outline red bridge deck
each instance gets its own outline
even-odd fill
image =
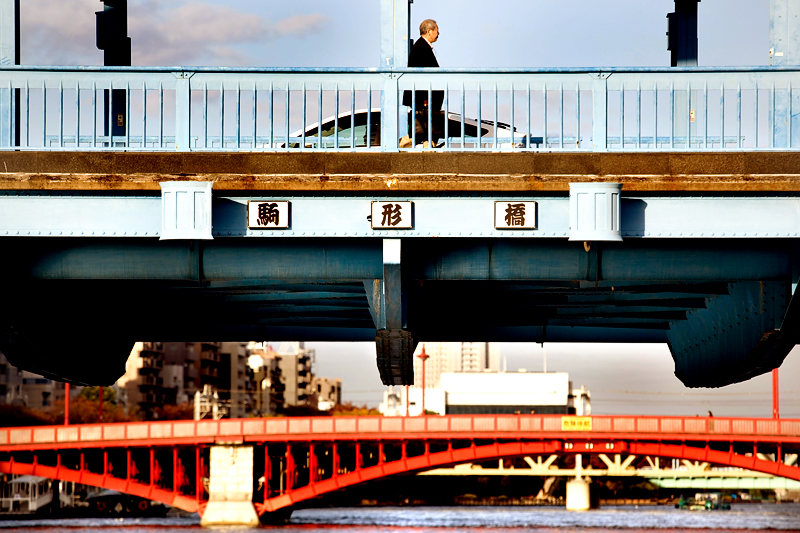
[[[255,479],[264,478],[263,488],[254,498],[259,513],[274,511],[323,494],[374,479],[461,463],[529,455],[560,454],[626,453],[703,461],[748,469],[800,480],[797,455],[800,450],[800,420],[731,418],[601,416],[478,415],[474,416],[436,416],[405,418],[353,417],[280,418],[207,421],[178,421],[50,427],[0,428],[0,472],[36,475],[104,487],[156,500],[190,511],[202,511],[207,498],[203,480],[208,477],[207,447],[216,444],[247,444],[256,447]]]

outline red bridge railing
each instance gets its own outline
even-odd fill
[[[332,417],[241,419],[210,421],[176,421],[68,426],[47,426],[0,429],[0,449],[60,445],[65,447],[80,443],[105,443],[110,445],[141,441],[168,442],[177,440],[206,441],[238,437],[243,440],[274,441],[306,440],[324,435],[346,438],[367,435],[413,435],[462,434],[466,435],[487,434],[497,438],[503,434],[514,435],[580,433],[587,437],[601,435],[690,435],[766,437],[800,437],[800,420],[783,419],[679,417],[603,416],[582,417],[551,415],[455,415],[450,416],[400,417]]]

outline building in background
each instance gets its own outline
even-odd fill
[[[220,360],[218,381],[219,389],[219,397],[223,400],[230,402],[229,418],[243,418],[249,416],[252,411],[253,374],[248,365],[248,342],[221,342],[220,346],[219,355]]]
[[[171,371],[172,380],[166,380],[174,384],[182,383],[182,390],[178,390],[176,394],[176,402],[183,403],[190,401],[193,397],[196,391],[202,389],[200,378],[200,350],[199,343],[195,342],[166,342],[161,344],[163,344],[165,365],[180,367],[183,375],[182,379],[174,380],[179,372],[177,369]]]
[[[425,411],[450,415],[467,414],[566,414],[589,415],[591,411],[590,392],[584,387],[573,389],[567,373],[561,372],[521,372],[441,373],[439,387],[425,389]],[[401,389],[400,408],[394,407],[395,416],[405,414],[406,401],[410,417],[422,414],[422,388],[410,387],[406,398],[406,389]],[[392,416],[388,404],[383,412],[387,416]]]
[[[312,381],[312,388],[314,389],[317,399],[317,408],[321,411],[327,411],[332,409],[337,405],[341,404],[342,392],[341,383],[341,379],[337,378],[332,378],[314,377]]]
[[[304,348],[304,342],[282,342],[278,348],[279,365],[281,372],[281,380],[285,388],[283,392],[285,406],[317,406],[316,393],[312,386],[313,375],[312,368],[316,351]]]
[[[25,405],[28,407],[41,410],[46,410],[53,406],[56,398],[56,389],[64,387],[63,383],[57,383],[52,380],[30,372],[23,371],[22,397]],[[63,390],[61,396],[63,400]]]
[[[270,416],[282,412],[284,404],[284,393],[285,387],[282,381],[278,355],[268,343],[249,342],[247,346],[248,358],[248,366],[253,374],[253,415],[258,416]]]
[[[23,381],[23,371],[18,369],[9,363],[5,357],[0,351],[0,404],[16,404],[20,405],[24,404],[22,391]]]
[[[421,378],[415,380],[415,386],[421,385],[421,380],[423,365],[419,357],[424,346],[428,358],[425,364],[425,385],[429,388],[438,388],[440,384],[440,377],[442,373],[464,372],[482,372],[487,371],[500,372],[500,355],[499,348],[496,344],[483,342],[426,342],[418,345],[414,355],[414,375]]]
[[[136,342],[126,363],[126,373],[116,381],[118,386],[125,389],[125,397],[127,402],[123,406],[128,414],[132,414],[137,410],[142,413],[145,419],[151,419],[155,413],[155,409],[166,404],[174,404],[177,400],[177,389],[165,386],[162,374],[165,362],[164,342]]]

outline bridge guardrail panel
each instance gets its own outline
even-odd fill
[[[736,434],[753,434],[755,430],[753,420],[739,419],[733,419],[732,422],[732,432]]]
[[[126,432],[127,438],[131,440],[143,440],[149,438],[149,424],[143,423],[139,423],[135,424],[131,424],[127,425]]]
[[[425,417],[415,417],[411,418],[404,418],[404,432],[416,432],[420,433],[425,431]]]
[[[683,433],[683,419],[673,418],[660,418],[660,431],[668,433]]]
[[[560,432],[562,428],[562,424],[561,417],[555,417],[550,416],[542,418],[542,429],[545,431],[554,432],[552,431]]]
[[[9,444],[28,444],[32,443],[32,429],[28,428],[29,429],[17,429],[9,431]]]
[[[271,435],[288,433],[288,420],[284,419],[267,419],[265,422],[265,432]]]
[[[538,432],[542,430],[542,421],[541,417],[531,416],[525,416],[520,419],[520,431]]]
[[[9,444],[9,431],[7,430],[0,430],[0,445]]]
[[[351,418],[335,418],[335,433],[355,433],[357,429],[356,420]]]
[[[631,433],[636,431],[636,418],[615,418],[613,422],[613,431],[616,432],[631,432]]]
[[[168,422],[164,423],[155,423],[150,426],[150,438],[157,439],[172,438],[172,423]]]
[[[659,419],[655,418],[639,418],[636,422],[638,432],[654,432],[654,433],[659,431]]]
[[[472,417],[473,430],[480,432],[488,432],[495,431],[495,418],[477,417]]]
[[[219,435],[224,436],[239,435],[243,434],[242,428],[242,424],[241,420],[221,420],[219,423]]]
[[[380,427],[379,420],[375,419],[360,418],[357,420],[358,432],[361,433],[377,433],[380,431]]]
[[[98,441],[103,439],[102,428],[101,426],[90,426],[88,427],[81,427],[80,434],[80,441]]]
[[[793,435],[800,436],[800,422],[796,421],[780,421],[780,435]]]
[[[695,418],[697,419],[690,419],[684,419],[684,431],[687,433],[707,433],[707,425],[705,419]]]
[[[103,425],[103,440],[125,440],[125,426],[121,424],[113,424],[111,425]]]
[[[497,424],[497,431],[506,431],[513,432],[519,430],[519,417],[498,417],[496,422]]]
[[[312,420],[312,433],[333,433],[334,427],[333,419],[325,419],[321,418]]]
[[[729,419],[719,419],[716,418],[708,420],[708,429],[709,433],[721,433],[726,434],[731,432],[731,424]]]
[[[289,419],[288,424],[288,434],[307,434],[311,432],[311,427],[310,420],[306,419]]]
[[[33,433],[33,442],[38,444],[43,443],[50,443],[55,442],[55,428],[36,428]]]
[[[457,432],[467,432],[472,430],[472,421],[473,421],[471,417],[459,417],[451,419],[450,424],[450,431]]]
[[[218,422],[214,421],[200,421],[196,423],[196,436],[207,437],[215,436],[219,435],[219,427]]]
[[[176,438],[183,438],[194,437],[196,433],[196,423],[193,421],[189,422],[177,422],[173,423],[173,436]]]
[[[451,429],[449,424],[450,420],[445,417],[425,417],[427,424],[427,431],[432,432],[446,432]]]
[[[402,432],[403,428],[403,419],[398,417],[389,417],[381,419],[381,431],[385,433],[387,432],[398,433]]]
[[[607,417],[592,417],[592,431],[599,432],[608,432],[613,431],[612,424],[612,420]]]
[[[57,438],[58,442],[77,442],[79,439],[79,431],[77,427],[62,427],[57,429]]]

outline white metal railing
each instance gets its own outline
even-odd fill
[[[606,151],[669,150],[794,150],[800,148],[800,106],[795,103],[798,70],[786,68],[594,69],[498,70],[420,69],[245,69],[203,68],[190,71],[166,68],[40,67],[9,67],[0,69],[0,112],[0,118],[1,148],[31,150],[322,151],[396,151],[408,128],[409,108],[401,105],[404,91],[419,91],[430,99],[441,93],[446,117],[441,135],[434,136],[433,127],[427,127],[427,141],[443,150],[533,151],[541,150]]]

